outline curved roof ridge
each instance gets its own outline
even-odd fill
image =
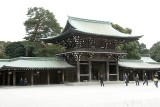
[[[65,36],[70,33],[78,33],[87,34],[91,36],[103,37],[107,37],[112,38],[110,37],[117,38],[125,38],[125,39],[129,38],[133,40],[137,40],[143,36],[144,35],[135,35],[127,34],[120,32],[114,28],[112,27],[111,22],[107,21],[101,21],[89,19],[81,18],[74,17],[68,16],[68,19],[64,29],[63,30],[60,35],[55,37],[50,38],[46,38],[40,39],[46,42],[49,41],[47,42],[52,42],[58,40],[59,38],[63,38],[63,36]]]
[[[111,23],[106,21],[91,20],[89,19],[79,18],[68,16],[68,21],[70,25],[71,26],[75,29],[74,30],[80,31],[86,33],[90,33],[100,35],[104,35],[108,36],[110,35],[114,37],[136,37],[138,38],[143,36],[134,36],[130,34],[127,34],[120,32],[112,27]]]
[[[50,60],[63,61],[63,59],[59,59],[61,58],[54,56],[56,57],[21,57],[13,58],[12,61],[17,60],[36,60],[41,61]]]
[[[95,20],[93,19],[81,18],[76,17],[68,16],[68,19],[69,21],[73,19],[76,20],[89,22],[98,23],[107,24],[111,24],[111,22],[109,21]]]

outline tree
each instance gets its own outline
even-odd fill
[[[113,28],[122,33],[129,34],[133,33],[131,32],[133,31],[129,28],[125,28],[125,29],[120,26],[121,25],[115,24],[111,23],[113,24],[111,24]]]
[[[150,54],[151,58],[155,60],[156,61],[160,62],[160,41],[154,44],[153,45],[150,49]]]
[[[8,44],[5,49],[5,52],[8,57],[9,55],[9,58],[13,58],[23,56],[25,56],[25,49],[23,44],[21,43],[23,42],[13,42],[9,44]]]
[[[149,54],[149,50],[147,49],[145,44],[143,43],[141,43],[140,46],[140,54],[144,54],[142,55],[146,54]]]
[[[140,59],[139,44],[139,42],[137,41],[132,41],[134,42],[130,42],[126,44],[122,44],[122,45],[116,47],[116,50],[127,50],[127,54],[126,58],[129,59]],[[125,28],[125,29],[120,26],[121,25],[115,24],[112,23],[112,27],[118,31],[122,33],[129,34],[133,33],[131,32],[133,31],[129,28]]]
[[[135,42],[130,42],[126,44],[118,46],[116,49],[119,50],[126,50],[127,52],[126,60],[127,59],[140,59],[141,55],[139,52],[139,47],[138,43],[139,45],[138,41],[133,41]]]
[[[55,44],[49,45],[46,44],[45,47],[39,49],[35,49],[34,54],[39,57],[50,57],[55,56],[55,54],[65,51],[65,48],[59,45],[53,45]]]
[[[50,45],[46,44],[43,44],[39,42],[33,42],[25,41],[23,42],[25,49],[25,56],[30,57],[51,57],[60,52],[62,52],[66,49],[65,48],[59,45],[53,45],[55,44]]]
[[[2,59],[9,58],[6,56],[5,49],[6,45],[10,43],[11,42],[0,41],[0,58]]]
[[[60,33],[62,28],[60,26],[52,12],[48,11],[50,10],[46,10],[42,8],[33,7],[35,8],[29,8],[28,11],[27,16],[30,18],[24,22],[25,28],[26,26],[26,31],[28,36],[24,38],[27,40],[32,42],[35,41],[39,41],[39,39],[43,37],[54,36],[58,35]]]
[[[34,50],[37,49],[41,49],[42,47],[40,42],[33,42],[27,41],[23,41],[23,44],[25,48],[25,56],[28,57],[33,57],[37,56],[34,54]]]

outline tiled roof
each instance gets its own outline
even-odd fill
[[[20,58],[15,58],[10,60],[8,63],[4,63],[3,67],[6,68],[68,68],[75,67],[71,65],[66,62],[66,61],[56,57],[18,57]]]
[[[123,60],[125,59],[121,60],[123,59],[119,60],[118,65],[119,63],[119,66],[128,68],[139,69],[160,69],[160,63],[156,62],[155,61],[150,59],[149,57],[147,58],[142,57],[141,60],[125,60],[127,59]],[[155,63],[150,63],[153,62]]]
[[[155,63],[157,62],[149,57],[141,57],[141,60],[143,60],[143,62],[154,63]]]
[[[138,40],[139,38],[143,36],[143,35],[134,36],[129,34],[122,33],[116,30],[112,27],[111,23],[106,21],[102,21],[87,19],[72,17],[69,16],[68,19],[66,26],[65,26],[63,31],[62,32],[59,36],[55,36],[46,38],[41,38],[41,40],[45,41],[58,39],[58,38],[62,37],[67,34],[73,32],[83,33],[88,34],[94,36],[106,37],[117,38],[121,38]]]
[[[0,68],[7,64],[10,60],[8,59],[0,59]]]
[[[118,31],[113,28],[110,22],[105,21],[101,21],[86,19],[71,17],[68,18],[69,23],[75,30],[87,33],[97,34],[98,35],[103,35],[117,37],[126,37],[124,38],[136,37],[138,38],[142,36],[133,36],[129,34],[122,33]]]

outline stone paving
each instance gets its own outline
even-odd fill
[[[1,86],[0,89],[0,107],[160,107],[160,88],[156,88],[153,83],[154,82],[150,81],[148,86],[144,85],[143,86],[141,81],[140,86],[136,86],[134,82],[130,82],[129,86],[125,86],[123,82],[116,84],[109,83],[105,82],[105,87],[101,87],[100,84],[97,83],[89,85],[77,85],[69,86],[64,84],[62,85],[46,85],[24,86]]]

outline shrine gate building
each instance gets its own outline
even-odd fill
[[[129,34],[125,34],[118,31],[113,28],[110,22],[105,21],[101,21],[72,17],[68,17],[68,19],[65,27],[61,34],[58,36],[47,38],[42,38],[43,43],[50,43],[57,44],[61,45],[65,47],[66,51],[61,53],[57,54],[58,57],[63,58],[70,64],[76,67],[77,68],[71,71],[73,72],[67,72],[66,77],[67,81],[75,81],[79,82],[86,81],[98,80],[101,74],[104,76],[105,80],[110,81],[115,81],[119,80],[119,71],[118,60],[123,57],[127,55],[127,54],[126,50],[121,51],[117,51],[116,48],[118,45],[138,40],[142,37],[142,35],[138,36],[133,36]]]

